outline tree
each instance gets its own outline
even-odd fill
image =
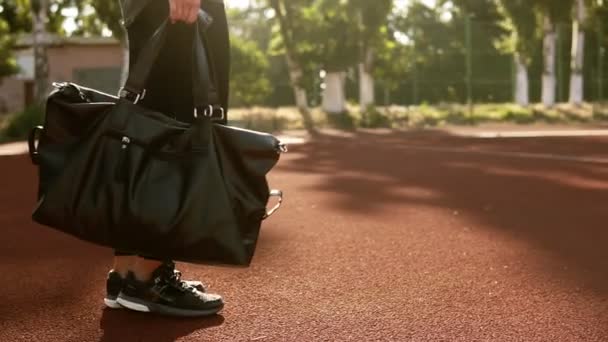
[[[556,24],[568,19],[573,0],[562,0],[558,1],[550,0],[536,0],[539,13],[539,20],[542,20],[543,44],[543,60],[542,97],[543,104],[547,107],[551,107],[555,104],[556,98],[556,70],[555,66],[556,56],[557,31]]]
[[[358,62],[359,76],[359,102],[362,110],[375,103],[373,67],[374,68],[374,61],[379,50],[383,48],[388,48],[386,45],[389,41],[387,24],[389,15],[392,9],[393,0],[378,0],[374,1],[364,0],[351,0],[349,3],[350,10],[356,20],[352,21],[356,26],[355,30],[358,43],[358,52],[359,58]]]
[[[261,103],[269,95],[271,90],[270,83],[266,75],[269,67],[268,61],[266,57],[255,44],[255,42],[243,40],[241,37],[231,37],[231,57],[233,62],[231,68],[231,100],[235,106],[248,106]]]
[[[34,97],[36,102],[40,104],[44,103],[47,95],[48,83],[48,69],[47,46],[49,39],[49,32],[61,34],[65,33],[63,29],[64,17],[61,10],[74,4],[73,0],[25,0],[0,0],[0,4],[3,9],[0,13],[0,18],[4,19],[8,25],[10,33],[20,33],[31,32],[32,38],[32,45],[34,52],[34,73],[35,77],[34,88]]]
[[[47,10],[49,9],[47,0],[31,0],[31,11],[33,34],[32,32],[34,55],[34,72],[35,76],[34,95],[37,103],[42,104],[44,103],[47,93],[49,72],[48,67],[47,44],[48,38],[46,26],[48,22]]]
[[[9,27],[7,23],[0,18],[0,78],[16,73],[18,69],[16,62],[12,53],[12,48],[14,43],[14,39],[9,33]]]
[[[7,24],[10,33],[31,32],[32,27],[31,8],[27,0],[0,0],[0,5],[2,9],[0,16]]]
[[[575,105],[579,105],[583,102],[584,94],[584,83],[583,72],[584,62],[585,40],[585,34],[583,27],[587,19],[587,5],[584,0],[575,0],[574,4],[573,26],[572,43],[571,74],[570,87],[569,102]]]
[[[535,49],[536,35],[536,15],[534,9],[530,4],[529,0],[499,0],[499,11],[504,16],[503,27],[508,34],[501,37],[497,40],[497,45],[499,49],[513,54],[516,71],[516,79],[515,102],[526,107],[529,103],[529,84],[528,67],[530,63]]]
[[[390,28],[393,38],[399,36],[399,45],[396,50],[401,56],[392,56],[396,63],[405,66],[405,74],[398,73],[393,76],[400,84],[405,79],[409,80],[409,88],[411,92],[412,103],[418,104],[421,100],[430,102],[442,97],[451,86],[448,81],[452,76],[456,78],[462,78],[462,64],[454,65],[454,56],[461,55],[464,48],[461,30],[455,31],[457,29],[453,22],[443,21],[437,7],[433,8],[420,1],[413,1],[408,6],[397,9],[390,16]],[[421,90],[421,75],[424,75],[424,82],[444,83],[446,87],[434,87]],[[383,70],[391,61],[385,61],[380,62]],[[390,74],[383,71],[382,74],[392,78]]]
[[[317,24],[310,37],[311,42],[316,46],[319,53],[316,57],[325,72],[322,107],[326,113],[342,113],[346,111],[345,79],[347,70],[357,62],[357,42],[353,23],[347,2],[331,0],[317,0],[315,4],[311,9],[312,16]]]
[[[302,115],[305,127],[310,132],[314,131],[312,120],[309,110],[306,90],[303,84],[304,80],[304,55],[307,47],[302,45],[303,41],[298,39],[301,32],[309,27],[306,22],[306,18],[302,10],[303,5],[309,4],[310,0],[269,0],[269,4],[274,11],[278,26],[278,34],[274,36],[280,38],[280,43],[283,49],[289,72],[291,86],[292,86],[297,107]]]

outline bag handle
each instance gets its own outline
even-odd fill
[[[33,164],[38,165],[39,163],[39,153],[38,148],[40,137],[44,131],[44,126],[35,126],[30,132],[28,136],[28,149],[30,158]]]
[[[193,114],[196,119],[201,114],[208,117],[213,117],[214,113],[219,111],[220,116],[219,120],[223,120],[225,116],[225,110],[221,105],[219,93],[217,89],[216,82],[217,78],[214,73],[215,69],[211,56],[206,47],[209,46],[205,32],[206,28],[201,17],[201,20],[197,20],[195,28],[193,50],[194,62],[193,64],[196,69],[192,74],[193,98],[195,107]]]
[[[193,46],[193,95],[194,105],[193,114],[196,118],[201,114],[207,117],[212,117],[219,112],[221,121],[224,117],[224,110],[220,104],[219,96],[210,65],[210,59],[207,52],[205,31],[212,22],[212,18],[203,10],[199,10],[198,18],[194,25]],[[119,93],[120,97],[136,103],[145,97],[145,84],[166,40],[169,22],[168,17],[161,24],[141,50],[137,60],[129,74],[126,83]]]
[[[143,47],[140,52],[137,61],[129,71],[128,77],[126,83],[120,90],[118,95],[122,98],[125,98],[136,103],[145,96],[145,84],[152,68],[155,62],[158,57],[166,39],[167,32],[168,18],[161,23],[158,29],[154,32],[148,41]]]
[[[274,214],[281,206],[283,199],[283,192],[280,190],[275,189],[270,191],[269,195],[271,196],[269,197],[277,197],[278,201],[276,205],[271,209],[266,211],[265,215],[263,216],[262,220],[265,220]]]

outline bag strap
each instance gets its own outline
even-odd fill
[[[208,117],[214,117],[215,113],[219,112],[220,116],[219,120],[223,120],[225,116],[225,111],[221,104],[220,98],[217,86],[217,78],[214,72],[216,70],[214,66],[213,60],[206,47],[209,46],[205,32],[206,28],[199,19],[196,24],[194,36],[193,53],[195,61],[193,64],[196,69],[192,74],[194,109],[194,117],[196,118],[201,114]]]
[[[154,64],[160,54],[160,52],[166,40],[167,32],[168,18],[161,23],[161,24],[157,30],[152,35],[146,44],[142,48],[138,55],[137,61],[129,71],[127,80],[125,84],[120,90],[118,95],[122,98],[125,98],[136,103],[145,96],[145,84],[148,78]]]
[[[205,31],[213,20],[204,10],[199,10],[198,18],[194,25],[193,46],[193,98],[194,103],[193,114],[196,118],[201,114],[206,117],[215,118],[215,114],[220,113],[220,120],[224,119],[224,110],[221,106],[220,100],[206,47],[207,43]],[[119,92],[120,97],[136,103],[145,97],[145,85],[153,67],[164,46],[167,36],[169,19],[165,19],[144,46],[140,52],[137,60],[129,74],[124,86]]]

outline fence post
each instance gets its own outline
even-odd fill
[[[557,86],[558,96],[557,103],[564,101],[564,71],[563,44],[563,32],[562,27],[563,27],[562,23],[557,23],[556,27],[557,31],[557,54],[558,64],[557,71],[558,84]]]
[[[417,61],[414,61],[413,73],[412,88],[412,93],[413,91],[412,97],[413,101],[413,105],[418,105],[419,103],[419,97],[418,82],[418,78]]]
[[[602,102],[604,97],[603,85],[604,63],[604,59],[605,51],[604,47],[602,43],[603,31],[603,25],[600,20],[598,23],[598,31],[597,35],[598,47],[598,73],[597,71],[598,77],[598,102]]]
[[[512,100],[513,102],[517,102],[517,74],[517,70],[514,58],[510,56],[510,65],[511,71],[510,75],[511,87],[511,92]]]
[[[384,103],[385,107],[388,107],[390,104],[391,99],[390,98],[390,89],[388,83],[389,82],[384,82]]]
[[[467,102],[469,114],[472,116],[473,112],[473,100],[472,77],[472,43],[471,20],[471,16],[469,13],[465,13],[465,28],[466,50],[466,76],[467,98]]]

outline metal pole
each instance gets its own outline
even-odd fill
[[[390,104],[391,99],[390,98],[390,91],[389,87],[385,82],[384,89],[384,103],[387,108]]]
[[[471,21],[471,17],[467,12],[465,22],[466,56],[466,76],[467,98],[467,103],[469,112],[469,116],[473,114],[473,100],[472,77],[472,42]]]
[[[413,105],[418,105],[419,101],[418,79],[417,46],[417,35],[416,37],[417,31],[415,26],[413,29],[414,44],[413,47],[413,55],[414,53],[413,63],[412,78],[413,76],[412,83],[412,97]]]

